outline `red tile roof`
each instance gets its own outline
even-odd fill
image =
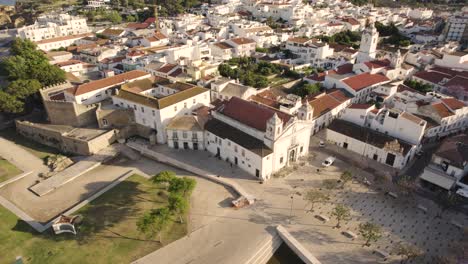
[[[468,78],[467,78],[460,76],[456,76],[447,82],[444,86],[445,87],[451,90],[459,90],[457,89],[468,91]]]
[[[461,108],[466,107],[465,103],[458,100],[454,98],[445,98],[440,100],[448,107],[452,110],[456,110]]]
[[[251,39],[247,38],[242,38],[243,37],[239,38],[234,38],[229,40],[231,41],[237,44],[237,45],[241,45],[255,43],[255,41]]]
[[[150,17],[148,18],[143,22],[146,23],[150,24],[155,22],[156,21],[155,17]]]
[[[322,95],[316,97],[311,100],[309,100],[309,104],[313,107],[313,117],[314,119],[330,111],[340,105],[341,103],[332,96],[326,94],[322,94]]]
[[[135,29],[145,29],[149,27],[151,25],[148,23],[130,23],[125,27]]]
[[[267,121],[276,113],[281,120],[282,120],[284,125],[290,120],[293,116],[266,106],[252,102],[240,99],[241,98],[233,97],[228,101],[226,102],[217,109],[217,111],[224,115],[242,123],[248,126],[256,129],[262,131],[266,131]]]
[[[368,104],[352,104],[347,108],[354,109],[368,109],[374,105]]]
[[[349,63],[342,65],[337,67],[336,73],[340,75],[348,74],[353,72],[353,64]]]
[[[78,87],[66,90],[76,96],[81,95],[86,93],[104,88],[109,87],[115,86],[123,83],[129,81],[146,76],[151,76],[147,72],[136,70],[124,73],[110,77],[94,81],[80,85]]]
[[[413,75],[416,77],[432,83],[437,84],[443,80],[445,78],[450,78],[452,77],[448,74],[443,73],[434,71],[422,71],[415,74]]]
[[[382,68],[386,67],[390,65],[390,61],[387,59],[383,59],[385,60],[377,60],[365,62],[363,63],[371,69],[375,69]]]
[[[173,64],[167,64],[163,66],[156,71],[163,73],[168,73],[176,67],[179,65]]]
[[[453,115],[453,114],[442,102],[440,103],[432,104],[432,108],[438,113],[441,118],[444,118]]]
[[[348,78],[342,81],[346,84],[352,89],[356,91],[358,91],[373,85],[389,81],[389,79],[385,76],[381,74],[379,74],[361,73],[363,74],[356,75]]]
[[[359,21],[353,18],[349,17],[350,18],[345,18],[341,20],[344,22],[346,22],[352,25],[360,25]]]

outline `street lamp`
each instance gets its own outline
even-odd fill
[[[292,221],[291,222],[292,218],[292,212],[293,208],[294,196],[296,193],[293,191],[290,196],[291,202],[290,212],[288,222],[290,225]],[[298,186],[293,186],[293,189],[296,189],[297,187]]]

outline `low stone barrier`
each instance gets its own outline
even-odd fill
[[[282,226],[280,224],[276,229],[278,233],[283,240],[290,248],[292,250],[296,253],[299,258],[307,264],[321,264],[321,262],[316,258],[298,241]]]

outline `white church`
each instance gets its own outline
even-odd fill
[[[308,153],[313,113],[312,107],[307,103],[302,105],[294,116],[258,103],[241,99],[233,96],[230,100],[224,102],[211,113],[212,117],[205,125],[205,135],[206,149],[221,159],[229,162],[237,166],[262,180],[267,180],[276,172]]]

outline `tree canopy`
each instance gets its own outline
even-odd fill
[[[256,63],[255,59],[248,57],[241,57],[239,58],[234,58],[228,61],[219,65],[218,68],[220,75],[234,79],[238,79],[241,83],[245,85],[250,86],[257,88],[266,88],[269,84],[267,77],[273,74],[277,74],[281,72],[281,67],[272,63],[263,61]],[[237,66],[234,68],[230,66]]]
[[[9,84],[5,87],[0,87],[0,110],[9,113],[22,113],[25,109],[25,104],[41,87],[56,84],[65,80],[65,72],[56,66],[50,64],[44,53],[37,49],[37,46],[29,40],[16,39],[11,46],[11,53],[12,55],[3,60],[0,64],[1,73],[7,77]]]
[[[303,97],[314,94],[320,92],[320,85],[319,83],[311,84],[305,81],[300,84],[296,86],[292,89],[292,93],[299,96]]]
[[[414,80],[407,80],[403,83],[409,87],[419,91],[420,92],[425,93],[429,92],[433,90],[433,88],[431,85],[427,84]]]

